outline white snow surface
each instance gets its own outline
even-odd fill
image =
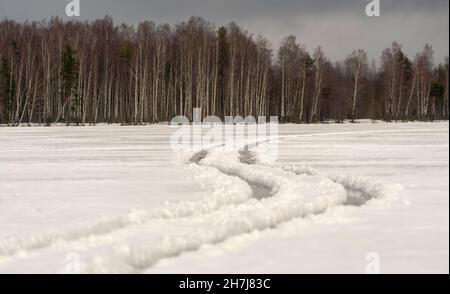
[[[64,273],[76,271],[83,273],[365,273],[374,253],[379,259],[379,272],[384,273],[449,273],[449,123],[363,123],[353,124],[299,125],[279,125],[279,152],[277,162],[266,162],[257,156],[264,143],[248,150],[234,151],[218,146],[194,153],[181,153],[170,148],[169,141],[174,129],[164,125],[126,127],[101,125],[93,127],[40,127],[0,128],[0,273]]]

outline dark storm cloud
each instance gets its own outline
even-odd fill
[[[322,45],[328,56],[335,60],[345,57],[352,49],[361,48],[367,49],[371,58],[378,58],[382,50],[395,40],[402,43],[408,55],[413,56],[427,41],[434,46],[436,60],[441,61],[448,55],[449,39],[449,0],[381,0],[381,17],[368,18],[363,11],[367,1],[363,0],[147,0],[81,0],[81,20],[100,18],[107,14],[112,16],[116,22],[123,22],[134,24],[146,19],[173,24],[193,16],[200,16],[220,26],[234,20],[251,33],[262,35],[271,40],[275,49],[284,36],[292,34],[309,49]],[[48,19],[52,16],[59,16],[65,18],[64,10],[67,0],[0,0],[0,17],[19,20],[37,20]]]

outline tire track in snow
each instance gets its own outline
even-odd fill
[[[238,173],[232,173],[227,172],[220,168],[216,166],[213,167],[217,168],[221,172],[229,176],[237,176],[242,180],[246,182],[251,189],[253,198],[260,200],[260,199],[267,198],[272,196],[274,187],[269,184],[246,177],[244,177]],[[247,149],[243,149],[245,150],[239,151],[239,161],[244,164],[252,164],[256,163],[256,159]],[[207,157],[209,151],[204,149],[196,153],[191,157],[190,162],[195,163],[201,166],[201,161]]]
[[[9,238],[0,240],[0,259],[4,257],[12,256],[18,253],[39,250],[48,247],[58,242],[65,242],[76,241],[85,238],[106,235],[133,226],[145,224],[153,220],[167,220],[181,218],[185,218],[194,215],[202,214],[217,210],[224,206],[233,205],[237,205],[250,199],[252,195],[251,190],[236,179],[230,178],[224,175],[215,175],[215,179],[222,181],[229,181],[231,186],[235,186],[235,189],[222,190],[220,186],[210,180],[211,184],[209,188],[214,191],[208,196],[199,201],[182,201],[174,203],[168,203],[161,207],[150,211],[134,210],[125,215],[109,217],[103,219],[83,226],[74,226],[58,229],[34,236],[23,238]],[[205,174],[202,178],[207,178],[211,175]]]
[[[138,248],[132,245],[126,245],[117,252],[99,257],[84,266],[88,272],[99,273],[111,272],[128,273],[140,272],[152,266],[163,258],[175,257],[184,252],[198,250],[202,245],[220,243],[232,237],[255,231],[260,231],[273,228],[282,223],[304,216],[321,213],[332,207],[340,205],[346,201],[346,194],[342,186],[324,177],[307,175],[299,175],[266,166],[242,163],[239,154],[235,152],[223,152],[214,150],[207,153],[203,152],[191,157],[201,166],[214,168],[231,177],[237,177],[252,185],[264,186],[271,191],[271,197],[259,200],[254,198],[236,206],[230,206],[202,215],[194,215],[189,218],[190,223],[202,225],[190,232],[179,235],[168,235],[162,242],[155,246],[146,248]]]
[[[310,167],[306,166],[284,166],[273,164],[259,162],[256,154],[252,154],[249,150],[262,144],[267,143],[273,140],[284,140],[292,138],[313,137],[317,137],[339,135],[354,135],[361,134],[402,133],[404,130],[364,130],[360,131],[329,132],[305,134],[291,135],[272,137],[263,141],[253,143],[245,146],[240,152],[242,158],[245,158],[244,162],[251,164],[264,165],[290,172],[299,175],[323,176],[328,178],[334,182],[342,185],[346,192],[347,196],[347,201],[342,205],[355,206],[362,206],[372,202],[371,200],[376,200],[383,205],[387,206],[397,203],[409,204],[408,200],[397,198],[398,191],[404,188],[400,185],[389,185],[381,181],[361,176],[353,175],[344,175],[332,176],[322,175],[318,172]],[[420,129],[412,129],[408,131],[417,132],[423,131]]]
[[[102,236],[135,225],[142,225],[155,218],[170,219],[195,217],[201,214],[212,214],[219,212],[233,210],[229,205],[241,206],[251,210],[249,205],[258,207],[267,200],[273,207],[273,199],[266,199],[267,197],[276,198],[282,195],[286,197],[280,189],[290,184],[283,183],[283,178],[271,182],[270,175],[276,177],[280,171],[286,172],[286,178],[290,174],[301,176],[318,177],[344,187],[346,192],[341,196],[340,201],[332,202],[330,206],[320,206],[320,209],[310,209],[316,206],[310,203],[302,204],[309,209],[302,209],[287,214],[291,216],[286,218],[278,216],[278,221],[271,221],[265,220],[265,226],[256,225],[246,226],[241,230],[234,230],[229,234],[222,233],[208,239],[197,238],[203,242],[190,241],[192,243],[173,240],[175,246],[156,250],[152,253],[142,255],[132,250],[128,256],[133,269],[145,268],[162,258],[173,256],[185,251],[198,249],[202,244],[221,242],[230,236],[273,227],[282,222],[312,213],[319,213],[325,211],[328,207],[338,205],[361,205],[373,198],[380,198],[386,195],[387,188],[381,183],[375,183],[368,179],[352,176],[342,176],[328,179],[319,175],[310,168],[294,167],[288,168],[284,167],[266,166],[257,163],[255,158],[248,153],[248,145],[245,151],[241,151],[237,160],[231,164],[222,161],[218,164],[213,162],[205,163],[201,162],[208,156],[210,151],[203,150],[195,154],[190,161],[199,165],[214,167],[226,175],[238,178],[246,182],[251,189],[254,200],[249,202],[249,194],[244,192],[233,197],[220,197],[212,201],[182,202],[169,205],[161,209],[149,212],[139,211],[134,211],[125,216],[109,218],[84,227],[65,229],[26,239],[16,239],[0,240],[0,255],[9,256],[21,251],[42,249],[60,241],[65,242],[77,241],[90,236]],[[306,134],[281,137],[275,138],[281,140],[293,137],[302,137],[347,134],[353,134],[358,132],[336,132],[332,133]],[[365,131],[357,133],[369,133],[378,131]],[[294,210],[299,208],[293,202]],[[239,216],[247,221],[245,215]],[[228,189],[220,189],[222,193]],[[238,183],[235,181],[230,187]],[[292,211],[286,208],[286,212]],[[253,223],[255,219],[248,222]],[[214,150],[218,148],[210,148]]]
[[[223,173],[232,177],[238,177],[244,181],[254,190],[254,186],[262,186],[266,189],[270,189],[272,197],[258,201],[254,194],[255,201],[242,204],[235,208],[226,208],[211,213],[210,219],[226,219],[220,223],[221,227],[202,228],[181,236],[170,236],[162,243],[156,247],[140,250],[130,245],[113,259],[104,258],[101,262],[89,266],[89,271],[96,272],[123,272],[140,272],[152,266],[160,260],[166,258],[175,257],[184,252],[198,250],[203,244],[216,244],[224,241],[232,237],[258,230],[266,230],[293,219],[313,214],[320,214],[332,207],[340,205],[362,205],[373,198],[379,198],[387,196],[388,189],[383,183],[362,177],[350,176],[344,176],[329,178],[320,175],[309,167],[294,167],[286,168],[267,165],[257,163],[256,157],[246,149],[239,151],[239,156],[230,156],[226,157],[224,152],[202,150],[192,156],[190,161],[203,166],[211,166]],[[335,186],[333,191],[327,195],[327,201],[316,195],[310,198],[302,196],[303,191],[310,192],[307,188],[303,189],[295,186],[295,180],[304,179],[320,179],[321,183],[315,183],[310,189],[318,188],[321,192],[329,193],[322,182],[327,181]],[[284,206],[280,204],[283,197],[292,197]]]
[[[42,234],[29,237],[16,237],[0,239],[0,259],[7,257],[13,256],[18,253],[39,250],[50,246],[58,242],[66,242],[75,241],[94,236],[100,236],[124,229],[131,226],[143,224],[155,219],[167,219],[184,218],[196,214],[208,213],[208,212],[219,209],[223,206],[234,205],[245,202],[251,197],[251,193],[247,191],[245,186],[241,188],[244,193],[234,193],[229,190],[216,193],[199,201],[182,201],[174,203],[168,203],[163,207],[151,211],[137,210],[133,210],[129,213],[125,215],[108,217],[92,223],[81,226],[74,226],[53,230]],[[195,163],[195,156],[202,157],[203,150],[194,155],[189,162]],[[224,146],[224,143],[216,146],[212,146],[209,150]],[[216,191],[220,190],[213,186],[212,189]],[[240,184],[235,181],[236,187]]]
[[[130,245],[122,256],[122,262],[114,264],[108,263],[96,264],[96,267],[90,269],[94,272],[108,272],[108,269],[112,268],[121,272],[140,272],[154,265],[161,259],[175,257],[185,252],[197,250],[204,244],[216,244],[236,236],[255,231],[260,231],[273,228],[283,223],[308,215],[324,213],[330,208],[341,205],[361,206],[373,199],[392,198],[395,193],[383,182],[359,176],[339,176],[329,177],[321,176],[310,167],[279,167],[270,165],[258,164],[254,156],[247,149],[239,152],[239,162],[231,158],[223,159],[223,153],[216,153],[214,158],[208,157],[210,153],[203,150],[192,157],[194,162],[207,166],[213,166],[222,172],[230,176],[237,176],[251,185],[260,185],[264,183],[274,191],[271,198],[240,205],[235,213],[231,213],[234,217],[225,217],[226,221],[221,223],[222,227],[215,227],[208,229],[200,229],[190,234],[170,237],[162,244],[153,249],[135,250]],[[326,201],[319,196],[305,199],[301,194],[302,189],[292,188],[293,182],[285,180],[294,176],[321,179],[322,183],[316,183],[316,188],[327,190],[323,184],[323,180],[335,184],[335,190],[330,193]],[[226,214],[226,209],[211,214]],[[285,197],[293,197],[288,201],[282,203]],[[241,210],[246,214],[241,214],[240,207],[251,206]],[[274,181],[266,181],[271,177]]]
[[[403,201],[396,197],[397,191],[403,189],[398,185],[389,185],[381,181],[363,176],[351,175],[343,175],[333,176],[323,175],[310,167],[306,166],[284,166],[259,162],[256,158],[252,164],[263,165],[293,173],[299,175],[322,176],[327,178],[338,184],[342,185],[346,192],[347,196],[347,201],[342,205],[353,206],[361,206],[365,205],[372,200],[380,200],[382,199],[386,202],[395,203]],[[257,155],[249,155],[255,159]]]

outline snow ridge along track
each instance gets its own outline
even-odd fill
[[[364,178],[352,176],[342,176],[329,178],[321,175],[309,168],[297,167],[279,167],[275,165],[259,163],[254,155],[245,148],[239,152],[226,152],[219,147],[208,150],[202,150],[191,157],[190,161],[200,174],[212,174],[209,179],[212,183],[214,191],[212,198],[205,201],[177,203],[152,212],[133,212],[127,216],[104,220],[89,227],[64,230],[25,240],[12,240],[0,241],[0,255],[8,256],[21,251],[42,249],[61,242],[68,248],[74,245],[83,248],[90,248],[85,245],[98,239],[101,244],[105,237],[111,236],[111,243],[125,242],[119,249],[107,250],[105,254],[97,254],[83,266],[83,272],[108,272],[121,273],[140,272],[164,258],[176,256],[186,251],[198,250],[203,244],[216,244],[236,235],[273,228],[282,223],[304,216],[321,213],[332,207],[339,205],[361,205],[374,198],[389,198],[394,194],[385,184]],[[151,233],[154,219],[159,219],[173,225],[191,223],[196,226],[185,233],[177,234],[167,234],[162,241],[155,245],[138,248],[127,240],[135,235]],[[124,231],[123,237],[118,235],[117,231]]]
[[[163,258],[174,257],[184,252],[196,250],[205,244],[215,244],[223,241],[231,237],[259,230],[271,229],[282,223],[312,214],[323,213],[328,209],[338,205],[349,205],[360,206],[373,199],[390,198],[395,197],[395,193],[384,183],[357,176],[343,176],[328,178],[306,167],[296,167],[284,168],[266,164],[258,164],[254,155],[248,152],[247,148],[239,152],[228,152],[218,148],[211,150],[201,150],[191,157],[190,162],[197,164],[204,168],[213,167],[229,177],[242,179],[252,190],[252,198],[246,202],[235,206],[227,206],[202,216],[191,216],[192,223],[202,222],[203,226],[186,234],[167,237],[164,242],[155,247],[140,249],[135,250],[131,245],[111,263],[112,259],[107,259],[90,267],[93,272],[106,272],[112,268],[122,272],[140,272],[150,267]],[[260,191],[264,191],[265,197],[259,197]]]
[[[299,175],[280,169],[262,165],[250,165],[246,163],[242,163],[238,152],[226,152],[219,150],[213,150],[193,157],[201,167],[213,167],[232,178],[239,178],[250,186],[256,186],[270,191],[271,196],[258,200],[256,196],[241,204],[225,206],[218,210],[202,215],[194,215],[190,217],[190,223],[201,223],[201,225],[185,234],[168,236],[158,246],[136,249],[131,246],[121,250],[114,258],[106,257],[88,266],[87,271],[94,272],[109,272],[112,268],[114,272],[140,272],[153,265],[163,258],[174,257],[184,252],[196,250],[205,244],[215,244],[223,241],[231,237],[255,231],[273,228],[284,222],[311,214],[321,213],[334,206],[342,204],[346,201],[346,193],[343,187],[324,177],[307,175]]]
[[[20,252],[38,250],[50,246],[55,243],[62,241],[76,241],[88,237],[105,235],[135,225],[143,224],[156,219],[168,219],[184,218],[196,214],[208,213],[208,212],[219,209],[223,206],[242,203],[248,200],[251,196],[250,188],[235,179],[231,179],[223,175],[216,175],[217,179],[221,181],[230,182],[230,186],[234,186],[233,190],[222,191],[213,185],[214,192],[206,198],[200,201],[183,201],[175,203],[168,203],[162,207],[149,211],[135,210],[126,215],[105,218],[96,222],[84,226],[70,227],[27,238],[11,238],[0,240],[0,258],[13,255]]]

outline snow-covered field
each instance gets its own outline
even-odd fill
[[[410,123],[404,124],[360,123],[356,124],[302,125],[279,125],[279,154],[276,162],[266,162],[256,156],[264,144],[248,151],[234,152],[219,147],[183,156],[170,149],[169,140],[174,130],[164,125],[136,127],[105,126],[87,127],[66,127],[0,128],[0,273],[61,273],[70,272],[95,273],[361,273],[377,271],[383,273],[449,273],[449,123]]]

